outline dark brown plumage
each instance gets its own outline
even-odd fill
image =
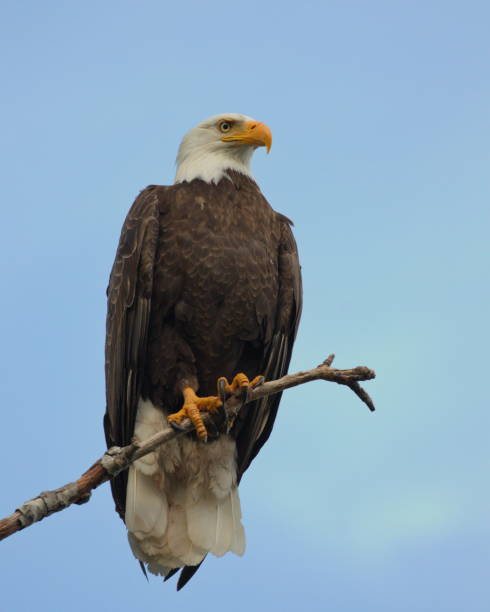
[[[170,186],[149,186],[139,194],[125,220],[109,284],[106,348],[107,411],[103,422],[108,446],[129,444],[133,434],[138,400],[140,396],[175,413],[182,405],[182,381],[197,382],[199,395],[215,395],[217,377],[244,372],[251,378],[258,374],[274,380],[287,372],[301,309],[301,281],[297,250],[288,219],[272,209],[253,180],[237,172],[230,171],[217,185],[199,179]],[[243,407],[231,431],[237,442],[238,481],[271,433],[281,395],[276,395]],[[111,482],[117,511],[124,521],[127,473],[122,473]],[[196,570],[185,567],[180,579],[184,583]]]

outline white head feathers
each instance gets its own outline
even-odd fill
[[[235,170],[247,176],[252,176],[250,166],[251,158],[256,148],[260,146],[265,146],[270,149],[272,138],[269,128],[247,116],[234,113],[228,113],[209,118],[188,132],[184,137],[180,145],[176,161],[177,165],[175,183],[200,179],[206,182],[218,183],[221,178],[226,177],[226,170]]]

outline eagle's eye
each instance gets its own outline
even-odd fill
[[[230,131],[232,127],[232,122],[228,121],[221,121],[219,124],[219,128],[221,132],[225,133]]]

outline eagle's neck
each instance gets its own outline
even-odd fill
[[[175,183],[189,182],[195,179],[200,179],[208,183],[217,183],[224,177],[228,177],[227,171],[233,170],[253,179],[250,164],[253,151],[253,147],[243,146],[224,146],[221,144],[214,147],[206,146],[198,147],[194,148],[190,151],[180,151],[177,160],[177,167]]]

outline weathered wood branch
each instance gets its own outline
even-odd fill
[[[190,421],[184,421],[179,432],[172,429],[162,431],[142,442],[135,441],[126,447],[112,447],[85,472],[80,478],[57,489],[43,492],[17,509],[12,515],[0,520],[0,540],[9,536],[52,514],[60,511],[73,504],[83,504],[90,500],[91,491],[129,467],[132,462],[152,451],[157,447],[177,437],[192,431],[194,427]],[[335,355],[330,355],[322,364],[310,370],[287,375],[275,381],[269,381],[249,391],[247,403],[292,387],[316,380],[330,381],[347,386],[374,412],[374,404],[366,391],[358,383],[375,378],[375,372],[364,366],[343,370],[336,369],[331,367]],[[227,399],[225,409],[231,419],[243,404],[243,399],[235,395]],[[210,424],[208,415],[203,415],[205,424]]]

